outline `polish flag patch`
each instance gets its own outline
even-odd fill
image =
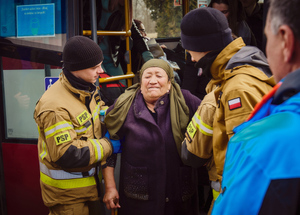
[[[242,107],[241,101],[240,97],[233,99],[228,101],[229,109],[231,110],[236,109]]]

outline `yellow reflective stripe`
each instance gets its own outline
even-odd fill
[[[89,139],[94,146],[95,152],[95,162],[97,162],[101,160],[103,156],[103,148],[98,139]]]
[[[108,107],[109,106],[103,106],[101,110],[105,110],[105,113],[107,111]]]
[[[72,122],[62,121],[60,122],[59,122],[45,129],[45,133],[46,139],[47,139],[62,131],[69,130],[69,129],[73,129],[73,125],[70,123]]]
[[[100,109],[100,105],[98,104],[95,109],[94,109],[92,114],[93,116],[93,121],[95,121],[98,117],[99,119]]]
[[[213,189],[212,188],[213,198],[215,200],[216,200],[220,193],[221,192],[216,191]]]
[[[63,179],[59,180],[53,179],[46,175],[41,172],[40,173],[40,178],[42,182],[50,186],[62,189],[66,189],[79,188],[91,186],[96,185],[96,182],[93,176],[88,177],[84,178],[68,179]]]
[[[81,126],[81,127],[76,128],[78,127],[74,128],[74,129],[77,134],[78,135],[86,133],[87,129],[85,126]]]
[[[204,123],[201,119],[200,115],[197,113],[195,113],[193,119],[192,118],[193,122],[197,125],[196,126],[200,131],[200,132],[204,134],[204,135],[211,136],[213,135],[213,128],[210,126]]]
[[[46,144],[43,140],[42,145],[43,150],[41,154],[40,152],[40,158],[43,160],[47,154],[47,151]]]
[[[40,128],[41,127],[37,126],[38,132],[40,136]]]
[[[49,169],[48,169],[46,165],[41,162],[39,163],[40,167],[40,172],[46,175],[51,178],[56,180],[60,180],[65,179],[65,180],[69,179],[80,178],[85,178],[91,176],[93,176],[98,173],[96,173],[96,169],[95,167],[91,168],[88,172],[85,173],[89,174],[85,176],[84,177],[82,172],[68,172],[63,170]]]
[[[89,127],[87,127],[83,126],[74,128],[74,129],[77,134],[78,135],[85,134],[88,130],[89,129],[91,128],[92,124],[90,124]]]

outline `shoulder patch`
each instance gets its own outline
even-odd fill
[[[89,114],[85,109],[81,114],[76,117],[80,125],[83,125],[88,119],[89,121]]]
[[[230,110],[232,110],[242,107],[242,105],[240,97],[238,97],[233,99],[232,99],[228,101],[229,109]]]
[[[193,121],[191,121],[188,126],[187,128],[187,132],[190,138],[193,138],[196,132],[196,129],[192,122]]]
[[[69,132],[67,131],[68,132],[61,133],[55,136],[54,137],[56,144],[57,145],[58,145],[71,141],[71,137]]]

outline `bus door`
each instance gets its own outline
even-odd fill
[[[8,1],[4,0],[0,0],[0,93],[1,97],[0,102],[0,195],[0,214],[7,215],[23,214],[34,215],[45,215],[50,212],[43,204],[40,188],[39,179],[39,170],[37,146],[38,130],[35,122],[33,118],[33,114],[36,103],[41,96],[57,79],[61,70],[62,51],[67,38],[79,34],[78,15],[79,5],[78,0],[12,0]]]
[[[124,36],[126,39],[126,51],[128,54],[129,59],[128,60],[126,71],[124,71],[124,75],[110,77],[108,78],[99,78],[99,83],[103,83],[112,82],[125,79],[127,80],[127,86],[132,86],[132,80],[135,76],[131,70],[131,58],[130,41],[129,37],[131,36],[130,25],[129,27],[130,19],[129,21],[130,13],[130,9],[132,0],[124,0],[124,14],[125,19],[119,21],[124,23],[125,29],[121,31],[114,31],[98,30],[98,25],[100,20],[101,14],[101,6],[102,2],[100,1],[95,2],[88,0],[83,0],[83,5],[82,18],[83,16],[82,24],[83,28],[82,29],[82,35],[91,37],[97,44],[98,41],[97,36],[114,36],[119,37]],[[102,0],[108,2],[110,0]]]

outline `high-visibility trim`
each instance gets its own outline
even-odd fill
[[[97,162],[101,160],[103,156],[103,148],[98,139],[89,139],[94,146],[95,152],[95,162]]]
[[[98,118],[99,118],[100,110],[100,105],[98,104],[94,110],[92,114],[93,118],[93,122],[94,121]]]
[[[92,186],[96,185],[96,182],[94,176],[92,176],[84,178],[66,179],[56,180],[58,179],[53,179],[41,172],[40,173],[40,179],[43,183],[48,185],[54,187],[61,189],[65,189],[80,188],[85,187]]]
[[[194,126],[192,121],[188,124],[187,131],[187,132],[190,138],[194,138],[195,133],[196,135],[196,131],[197,131],[195,126]]]
[[[74,128],[74,129],[77,134],[78,135],[86,133],[86,132],[88,128],[84,127],[86,126],[80,126],[82,127]]]
[[[39,154],[41,155],[39,155],[42,160],[46,157],[47,153],[46,143],[43,141],[42,144],[43,151]]]
[[[37,126],[38,132],[40,136],[40,128],[41,127]]]
[[[47,139],[55,135],[60,132],[71,129],[73,129],[73,126],[71,122],[64,121],[60,121],[62,122],[59,122],[45,129],[45,133],[46,139]]]
[[[201,119],[200,115],[196,112],[193,117],[192,120],[195,124],[196,126],[200,131],[202,133],[207,136],[212,136],[213,134],[213,128],[210,126],[204,123]]]
[[[213,198],[215,200],[216,200],[220,193],[221,192],[216,191],[213,189],[212,188]]]
[[[88,130],[88,129],[92,127],[92,124],[89,122],[85,123],[83,126],[79,127],[74,127],[74,129],[77,134],[78,135],[85,134]]]
[[[41,173],[42,173],[49,177],[53,179],[59,180],[66,179],[70,179],[81,178],[93,176],[96,174],[96,168],[92,168],[91,170],[87,172],[87,176],[83,176],[82,172],[67,172],[63,170],[56,170],[48,169],[46,165],[40,162],[40,169]]]

